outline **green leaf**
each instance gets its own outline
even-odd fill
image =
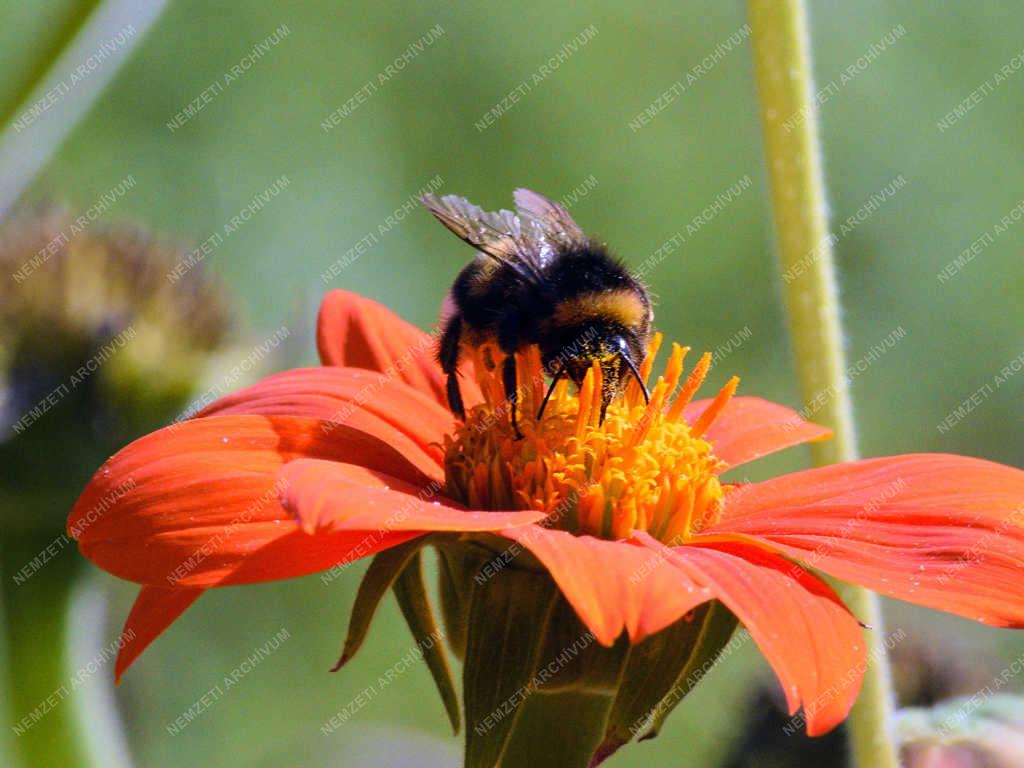
[[[666,719],[671,712],[685,696],[704,676],[716,662],[737,627],[738,621],[734,614],[718,601],[713,601],[706,616],[702,630],[689,661],[680,672],[667,696],[661,700],[654,713],[651,727],[639,740],[655,738],[660,732]]]
[[[373,559],[360,584],[351,613],[346,640],[341,656],[331,671],[337,671],[351,660],[364,642],[380,601],[412,559],[426,543],[425,537],[421,537],[378,553]]]
[[[455,734],[460,731],[460,713],[458,700],[450,669],[443,648],[443,638],[437,627],[423,580],[421,556],[417,550],[392,587],[405,619],[424,656],[425,661],[437,687]]]

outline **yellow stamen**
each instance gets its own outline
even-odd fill
[[[662,334],[658,332],[653,335],[648,345],[647,355],[640,367],[639,371],[641,380],[646,384],[649,379],[654,363],[662,342]],[[637,393],[639,395],[639,387],[636,387]]]
[[[701,437],[725,407],[737,389],[740,378],[733,376],[726,384],[706,409],[694,422],[691,429],[692,434],[696,437]]]
[[[684,382],[684,360],[687,349],[674,344],[662,376],[653,387],[648,405],[635,383],[608,406],[604,422],[599,424],[602,402],[601,368],[594,363],[576,394],[564,380],[556,386],[541,421],[535,417],[546,388],[538,351],[532,349],[516,355],[519,372],[518,417],[522,439],[515,438],[501,380],[500,353],[490,347],[476,351],[474,363],[485,402],[474,407],[444,446],[447,494],[470,507],[486,509],[531,508],[549,512],[548,526],[614,540],[629,537],[634,530],[645,530],[663,541],[677,543],[700,532],[720,517],[725,490],[717,477],[723,467],[703,435],[722,411],[737,388],[738,379],[732,378],[691,426],[683,417],[683,409],[707,375],[711,355],[705,354]],[[639,371],[646,383],[661,339],[656,334]]]
[[[711,358],[711,352],[705,352],[688,378],[678,396],[672,404],[672,416],[678,418],[687,404],[691,401],[693,396],[702,384],[710,368]]]

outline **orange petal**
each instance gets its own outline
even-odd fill
[[[500,534],[529,549],[544,565],[580,618],[602,645],[611,646],[625,629],[633,644],[664,628],[715,595],[708,588],[698,585],[669,564],[665,553],[656,553],[625,540],[602,540],[587,535],[577,536],[564,531],[533,526],[505,531]]]
[[[298,417],[274,416],[220,416],[183,422],[138,439],[110,459],[98,470],[71,511],[67,532],[78,540],[82,553],[101,567],[125,579],[161,586],[203,587],[306,575],[404,541],[414,534],[385,532],[371,537],[350,532],[312,537],[301,533],[290,513],[281,506],[279,496],[285,489],[276,472],[290,460],[307,457],[352,462],[392,475],[420,489],[435,482],[389,444],[387,433],[371,435],[341,424],[325,432],[325,422]]]
[[[322,363],[326,366],[356,367],[376,371],[405,382],[447,408],[445,377],[436,359],[437,339],[400,318],[384,305],[349,291],[331,290],[323,299],[318,316],[317,343]],[[469,408],[483,399],[473,377],[463,376],[460,380],[464,402]]]
[[[736,466],[801,443],[823,439],[831,435],[831,429],[806,421],[796,412],[784,406],[757,397],[733,397],[715,419],[703,437],[712,444],[714,454],[730,467]],[[689,403],[683,415],[690,424],[694,424],[713,402],[712,398]]]
[[[739,618],[773,668],[783,687],[791,715],[803,707],[808,735],[815,736],[829,731],[845,718],[857,697],[866,665],[866,654],[861,630],[857,621],[829,587],[811,574],[783,558],[747,544],[737,542],[707,546],[682,546],[671,549],[670,561],[687,578],[707,587]],[[655,551],[662,552],[666,547],[645,533],[637,533],[638,539]]]
[[[547,513],[528,510],[504,512],[474,511],[458,508],[440,496],[443,486],[439,483],[426,487],[418,487],[383,473],[360,466],[329,461],[307,459],[289,462],[278,472],[284,507],[294,514],[302,530],[309,534],[326,531],[449,531],[499,532],[505,528],[530,525],[544,519]]]
[[[315,418],[335,424],[346,423],[367,432],[374,422],[382,421],[405,437],[393,444],[404,454],[427,454],[437,463],[442,457],[439,445],[454,426],[454,416],[431,397],[393,378],[361,368],[316,367],[290,370],[270,376],[246,388],[218,400],[198,413],[197,417],[236,414],[288,415]]]
[[[727,496],[723,518],[706,533],[739,533],[761,538],[776,549],[834,576],[896,598],[962,615],[991,625],[1024,627],[1024,471],[979,459],[939,454],[917,454],[864,460],[800,472],[746,486]]]
[[[121,647],[115,665],[115,679],[119,682],[125,672],[147,647],[183,613],[205,590],[201,589],[167,588],[152,586],[143,586],[138,595],[125,622],[121,637]]]

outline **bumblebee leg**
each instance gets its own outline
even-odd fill
[[[566,368],[564,362],[562,365],[554,376],[540,407],[537,416],[538,421],[542,418],[544,411],[549,400],[552,395],[557,384],[561,377],[565,374]]]
[[[462,321],[460,316],[456,314],[450,318],[441,337],[438,353],[438,358],[443,371],[447,374],[446,391],[450,408],[455,415],[465,421],[465,411],[457,376],[462,328]]]
[[[446,388],[447,398],[451,411],[460,419],[465,421],[465,411],[457,378],[455,372],[447,375]]]
[[[517,369],[515,353],[508,353],[505,358],[503,364],[503,383],[510,410],[512,426],[517,439],[522,439],[522,435],[518,427],[517,418]]]
[[[628,355],[623,354],[621,358],[635,379],[641,390],[643,395],[645,404],[649,404],[650,400],[649,391],[638,370]]]

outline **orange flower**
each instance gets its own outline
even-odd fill
[[[782,406],[753,397],[733,397],[735,378],[714,399],[690,402],[710,366],[707,354],[683,380],[683,350],[675,347],[647,405],[635,383],[599,425],[600,384],[596,368],[576,396],[561,382],[540,422],[534,416],[545,386],[536,354],[523,354],[520,390],[522,440],[515,440],[488,350],[476,356],[474,377],[462,377],[468,421],[458,423],[446,409],[444,378],[435,361],[433,339],[371,300],[334,290],[321,306],[317,336],[322,365],[275,375],[209,406],[195,418],[143,437],[116,454],[97,472],[72,511],[67,527],[87,558],[115,575],[144,585],[124,627],[129,636],[116,666],[117,676],[208,588],[297,577],[329,568],[436,532],[493,545],[494,536],[517,543],[536,556],[598,643],[611,647],[624,632],[634,645],[711,600],[719,600],[743,623],[781,680],[792,713],[803,707],[809,734],[821,734],[843,720],[856,697],[866,660],[860,625],[830,588],[804,565],[882,593],[998,626],[1024,626],[1024,471],[983,460],[940,454],[876,458],[794,473],[748,486],[722,481],[723,471],[792,445],[828,437],[828,431]],[[648,377],[653,353],[641,373]]]

